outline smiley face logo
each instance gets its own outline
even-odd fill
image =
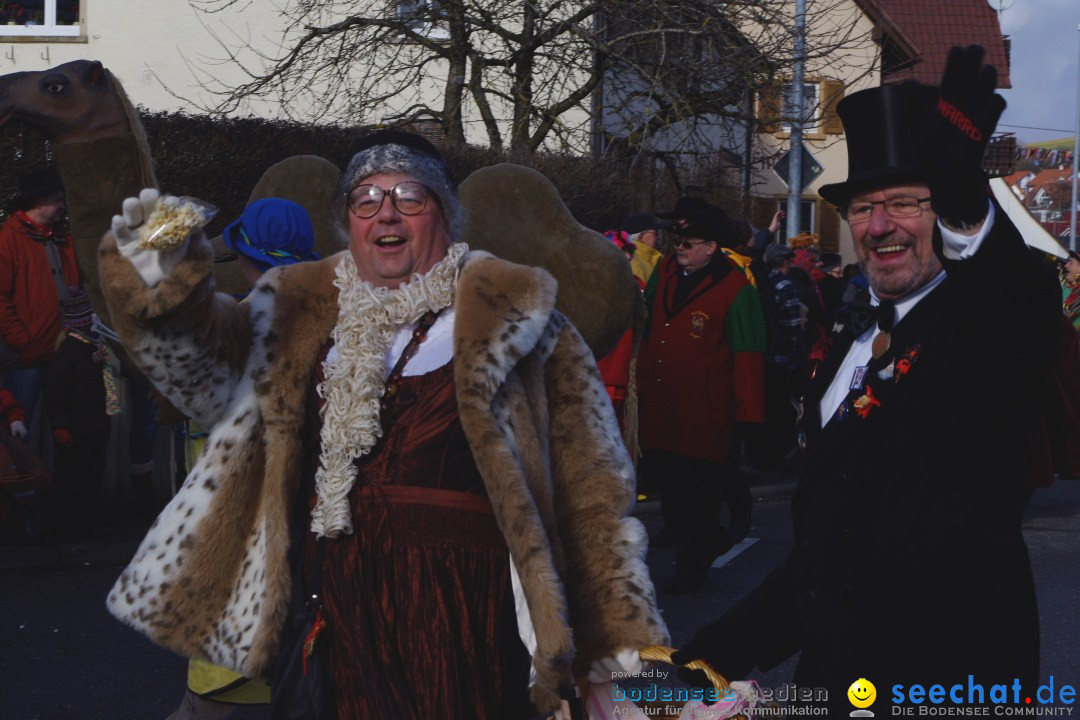
[[[853,706],[860,709],[864,709],[872,705],[876,698],[876,688],[872,683],[864,678],[860,678],[849,687],[847,694],[849,700]]]

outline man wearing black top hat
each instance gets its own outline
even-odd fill
[[[60,225],[65,213],[64,190],[59,176],[52,168],[21,175],[12,213],[0,229],[0,337],[10,358],[11,366],[4,371],[4,386],[12,391],[28,414],[32,414],[40,394],[45,364],[58,346],[63,328],[61,302],[67,295],[67,286],[81,286],[74,246],[69,232]]]
[[[712,561],[748,532],[751,501],[749,489],[733,461],[736,423],[761,423],[764,419],[763,379],[764,319],[757,291],[720,250],[735,243],[726,213],[701,199],[688,204],[683,198],[677,206],[678,222],[671,230],[678,238],[675,253],[661,262],[656,271],[658,282],[649,315],[649,329],[639,355],[640,441],[649,474],[661,487],[666,541],[678,546],[675,574],[662,588],[668,593],[681,594],[700,590]],[[725,529],[718,518],[725,501],[732,512],[732,527]]]
[[[941,87],[906,84],[885,86],[849,95],[837,108],[848,136],[848,181],[822,187],[821,194],[840,208],[851,227],[856,254],[874,295],[870,327],[837,324],[832,349],[804,398],[807,450],[792,507],[796,542],[785,563],[732,609],[697,634],[674,658],[681,663],[702,657],[728,678],[742,677],[753,668],[769,669],[801,650],[795,683],[825,689],[834,714],[850,712],[846,690],[861,677],[878,687],[878,716],[917,696],[913,684],[944,687],[935,704],[988,703],[991,686],[1021,684],[1020,703],[1034,692],[1039,666],[1039,629],[1033,579],[1020,525],[1028,472],[1059,320],[1053,281],[988,191],[980,160],[1005,103],[995,92],[996,69],[982,64],[982,48],[952,48]],[[969,696],[971,684],[986,689]]]

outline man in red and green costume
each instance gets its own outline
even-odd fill
[[[658,287],[650,309],[649,331],[641,351],[638,374],[641,409],[641,443],[650,473],[660,482],[665,526],[662,539],[678,545],[675,576],[663,587],[669,593],[685,593],[699,590],[713,559],[730,548],[734,536],[744,535],[749,521],[751,497],[734,461],[737,424],[764,422],[763,383],[764,319],[757,291],[719,249],[735,243],[727,215],[713,204],[696,202],[671,232],[679,236],[675,253],[659,265]],[[722,503],[727,502],[733,516],[730,531],[718,521]]]

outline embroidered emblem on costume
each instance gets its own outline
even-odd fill
[[[894,375],[896,363],[895,361],[891,361],[886,367],[878,371],[877,376],[882,380],[887,380],[891,379]]]
[[[880,401],[875,397],[871,386],[867,386],[865,394],[856,399],[853,404],[855,410],[861,419],[866,419],[873,408],[881,405]]]
[[[836,321],[832,328],[832,333],[837,333],[842,332],[845,326],[842,322]]]
[[[865,382],[866,375],[868,370],[868,366],[858,366],[853,372],[852,379],[848,390],[857,390],[862,388]]]
[[[691,338],[700,339],[705,330],[705,322],[709,319],[709,315],[705,311],[696,310],[691,313]]]

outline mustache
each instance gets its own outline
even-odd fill
[[[862,244],[865,249],[871,251],[886,247],[898,245],[909,247],[916,245],[916,238],[909,235],[899,235],[893,234],[885,237],[874,239],[868,238],[864,238]]]

